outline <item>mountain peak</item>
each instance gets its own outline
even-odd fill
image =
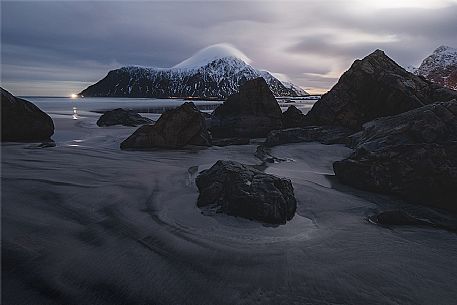
[[[434,53],[438,53],[449,52],[449,51],[453,52],[457,52],[457,49],[453,48],[449,46],[443,45],[439,46],[434,52]]]
[[[241,60],[246,63],[250,63],[251,61],[243,52],[239,50],[231,44],[223,43],[215,44],[202,49],[189,58],[177,64],[172,68],[185,69],[199,68],[215,60],[228,57],[236,58]]]
[[[435,50],[431,55],[424,59],[419,68],[417,69],[416,74],[423,76],[431,81],[454,90],[457,90],[457,49],[448,46],[442,45]]]

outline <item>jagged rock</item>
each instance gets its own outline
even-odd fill
[[[250,144],[250,139],[248,138],[220,138],[218,139],[212,139],[212,144],[215,146],[221,146],[219,147],[234,145],[245,145]]]
[[[282,128],[282,112],[272,92],[271,92],[263,78],[257,78],[246,82],[241,86],[239,92],[232,95],[221,105],[214,110],[211,130],[212,136],[218,138],[241,137],[248,138],[265,137],[269,131]]]
[[[356,130],[360,130],[363,124],[377,118],[399,114],[435,102],[448,101],[457,97],[457,92],[440,86],[404,70],[380,50],[375,51],[361,60],[356,60],[348,71],[343,74],[336,85],[317,102],[306,116],[307,124],[312,125],[333,125],[346,127]]]
[[[288,107],[288,109],[284,112],[283,113],[283,128],[290,128],[303,127],[305,124],[305,115],[298,109],[294,106],[292,105]]]
[[[1,127],[2,141],[27,142],[49,140],[54,132],[54,125],[51,117],[41,110],[34,104],[26,100],[14,96],[2,88],[0,88],[1,94]]]
[[[145,125],[137,129],[134,133],[121,143],[121,149],[132,148],[152,148],[156,147],[165,148],[178,148],[187,145],[192,145],[211,146],[211,138],[206,127],[205,119],[201,113],[192,102],[187,102],[175,109],[169,110],[162,114],[158,121],[153,125]]]
[[[104,126],[122,125],[127,126],[136,126],[146,124],[150,124],[154,122],[150,119],[140,115],[136,112],[131,110],[127,110],[120,108],[118,108],[113,110],[107,111],[98,119],[96,124],[101,127]]]
[[[350,157],[344,160],[335,162],[333,166],[336,176],[345,183],[366,190],[394,194],[406,199],[424,204],[456,211],[455,196],[457,196],[457,135],[457,100],[445,102],[440,102],[428,105],[390,117],[380,118],[364,124],[362,130],[353,136],[353,145],[356,149]]]
[[[310,142],[320,142],[324,144],[344,144],[348,143],[348,136],[352,134],[352,130],[346,128],[334,126],[308,126],[308,127],[279,130],[275,130],[270,132],[267,137],[264,144],[265,146],[270,147],[289,143]]]
[[[262,145],[257,146],[256,151],[254,155],[260,160],[267,163],[277,163],[285,161],[288,161],[285,159],[276,157],[272,155],[271,151],[271,147],[268,147],[262,144]]]
[[[232,215],[274,224],[283,224],[292,219],[296,210],[296,201],[291,181],[284,178],[279,178],[269,174],[264,173],[252,167],[233,161],[224,161],[218,160],[211,168],[200,173],[196,180],[196,184],[200,192],[199,198],[197,203],[198,207],[215,206],[219,208],[222,212]]]
[[[362,147],[367,150],[383,149],[387,146],[403,144],[426,143],[441,143],[449,141],[457,141],[457,100],[445,102],[441,102],[428,105],[394,116],[376,119],[363,125],[362,131],[355,135],[352,146],[357,147]]]
[[[344,183],[365,190],[396,195],[407,200],[430,206],[442,208],[457,212],[457,142],[447,142],[443,144],[431,144],[427,143],[407,144],[379,147],[375,150],[367,150],[363,147],[358,149],[348,158],[333,164],[335,175]]]

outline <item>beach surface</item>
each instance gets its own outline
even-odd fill
[[[264,166],[265,172],[292,179],[298,204],[297,213],[286,225],[273,226],[196,208],[198,193],[194,180],[199,171],[209,168],[218,160],[231,160],[254,165],[262,163],[253,156],[258,143],[248,145],[170,150],[122,151],[118,145],[137,128],[117,126],[102,128],[96,126],[97,111],[129,106],[134,109],[143,109],[142,114],[154,119],[159,118],[161,103],[128,100],[123,102],[81,101],[59,105],[55,100],[31,100],[51,115],[55,124],[55,147],[38,148],[36,144],[2,143],[2,279],[4,304],[362,304],[421,304],[454,305],[457,298],[455,279],[457,272],[457,234],[448,231],[424,227],[385,227],[370,223],[367,218],[377,211],[409,205],[391,197],[359,191],[338,183],[334,176],[332,163],[348,156],[352,151],[342,145],[324,145],[316,143],[300,143],[273,147],[273,154],[288,161]],[[198,102],[198,106],[209,112],[218,103]]]

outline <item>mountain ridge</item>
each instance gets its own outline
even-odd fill
[[[146,97],[167,98],[178,97],[225,98],[237,91],[240,85],[253,78],[262,77],[266,80],[272,92],[277,96],[303,96],[309,94],[296,85],[281,82],[267,71],[256,69],[244,60],[250,61],[246,55],[232,46],[224,44],[219,44],[202,49],[191,57],[170,68],[164,68],[133,66],[127,66],[112,70],[101,80],[80,92],[79,96],[120,97]]]

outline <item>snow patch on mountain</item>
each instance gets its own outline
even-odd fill
[[[418,68],[414,66],[410,65],[408,65],[405,69],[409,72],[415,74],[417,73],[417,70]]]
[[[304,96],[309,95],[309,93],[305,91],[305,90],[298,86],[290,82],[284,81],[282,81],[282,84],[287,88],[296,92],[297,94],[295,95],[300,96]]]
[[[439,46],[431,55],[424,59],[422,63],[415,73],[415,74],[424,76],[426,78],[432,81],[452,89],[457,90],[457,49],[447,46]]]
[[[215,60],[229,57],[239,59],[249,64],[251,61],[244,53],[233,46],[224,42],[219,44],[211,45],[199,51],[189,58],[172,67],[172,68],[177,69],[196,69],[202,67]]]
[[[258,71],[260,75],[260,76],[264,78],[268,84],[269,84],[275,80],[279,81],[283,86],[292,92],[294,92],[295,97],[296,96],[306,96],[310,94],[300,87],[285,79],[284,75],[283,75],[279,73],[273,73],[269,71],[265,70],[260,70]]]
[[[457,65],[457,49],[447,46],[439,46],[431,55],[424,59],[417,71],[418,74],[422,75],[426,75],[432,71],[438,68],[442,68],[443,69],[448,67]]]

